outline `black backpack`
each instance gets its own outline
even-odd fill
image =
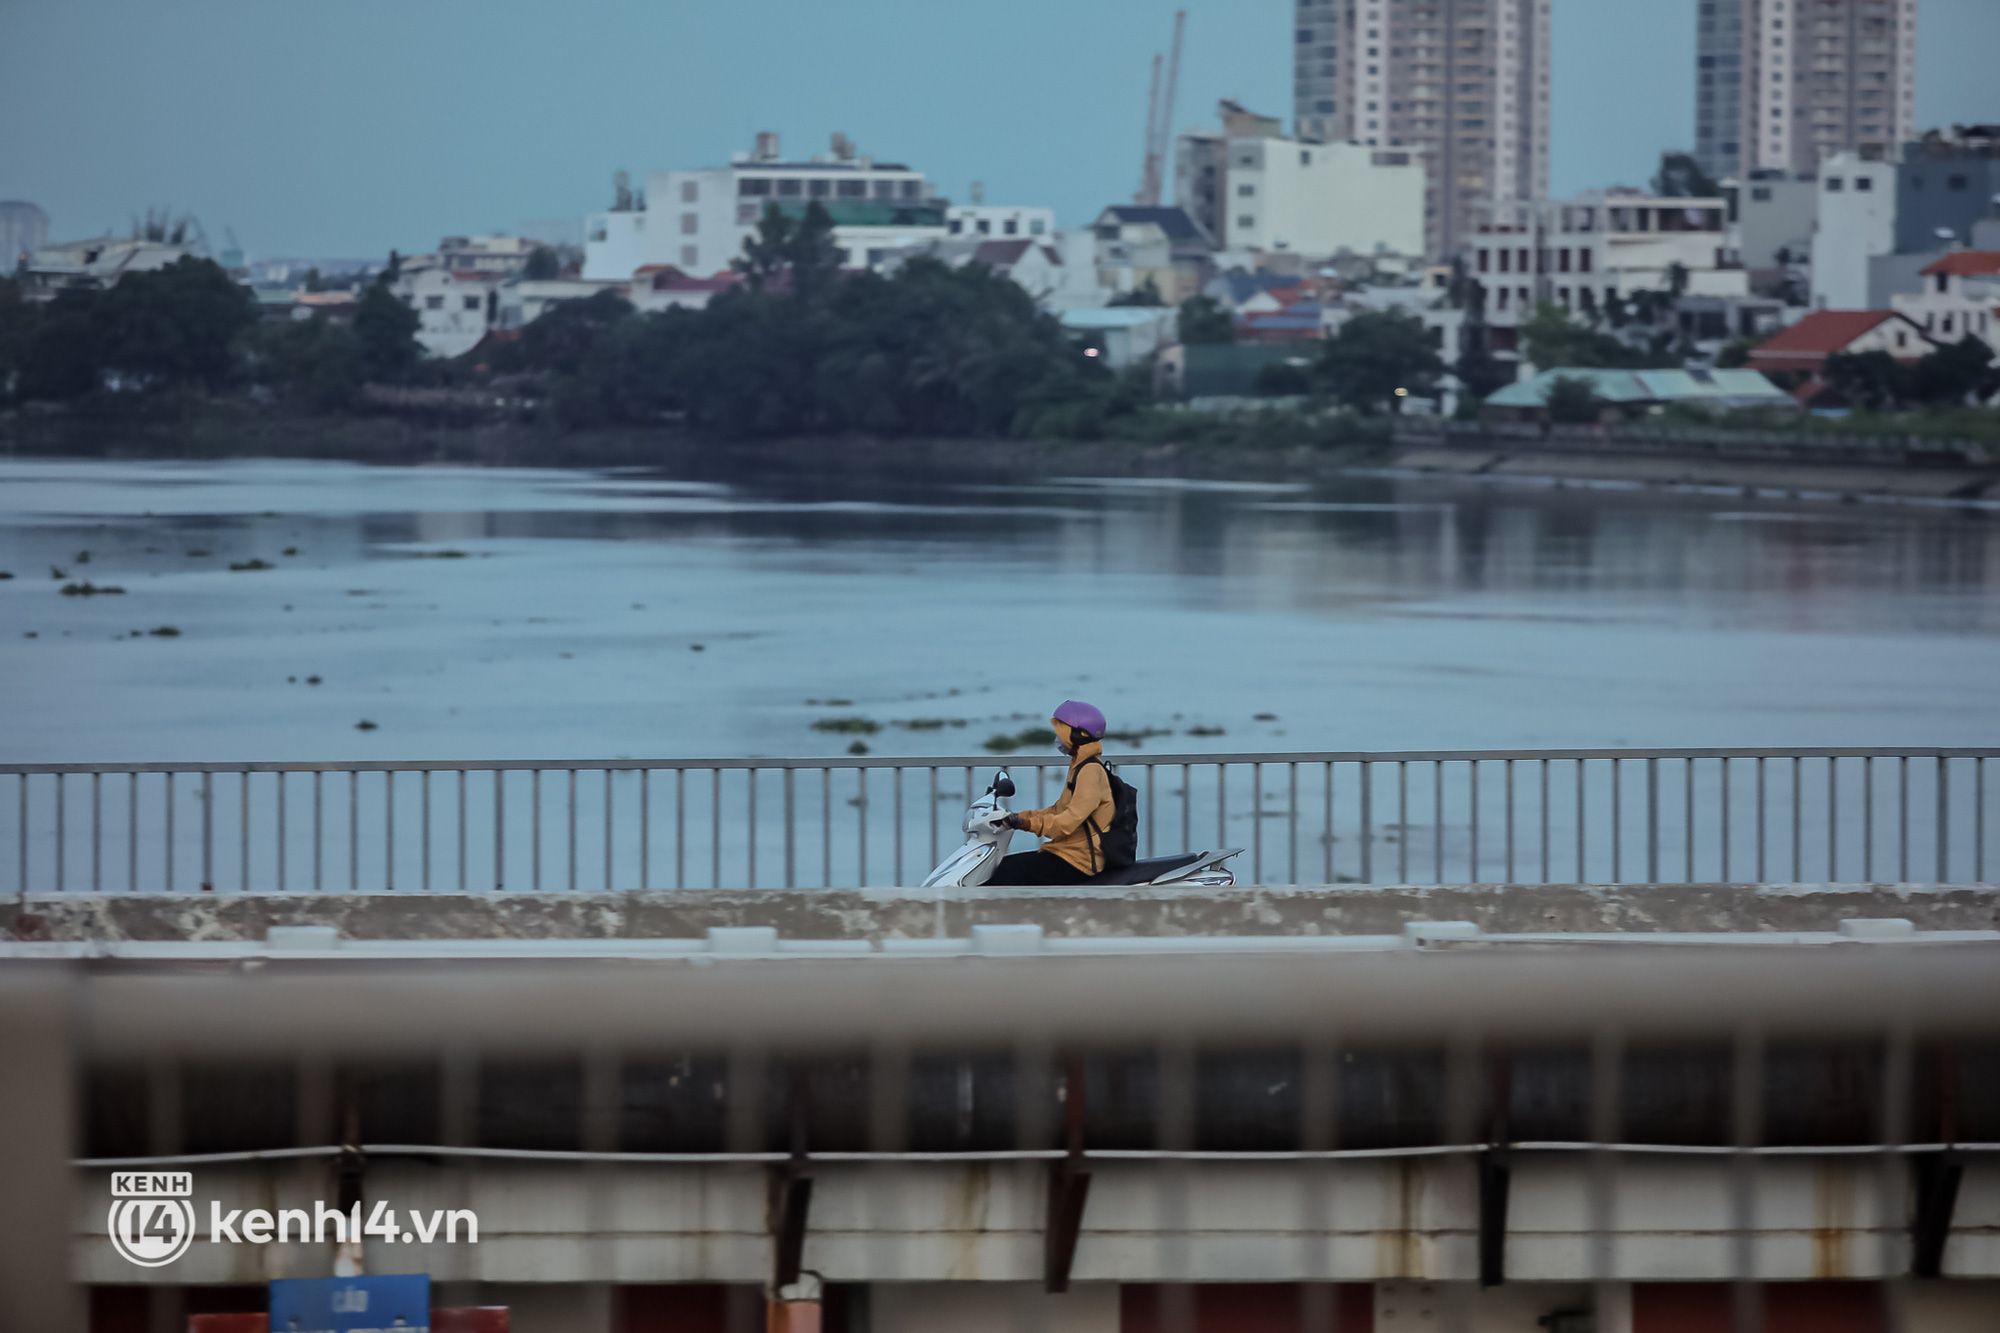
[[[1084,822],[1087,837],[1093,842],[1100,872],[1118,871],[1133,865],[1137,859],[1138,796],[1136,788],[1122,780],[1100,756],[1084,761],[1099,764],[1108,778],[1115,811],[1108,829],[1100,834],[1087,816]],[[1073,790],[1075,778],[1073,773],[1068,786]]]

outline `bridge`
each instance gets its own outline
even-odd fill
[[[253,1306],[263,1281],[350,1268],[431,1272],[443,1305],[506,1304],[523,1333],[754,1329],[1367,1330],[1952,1333],[2000,1324],[2000,895],[1986,882],[1985,750],[1166,755],[1127,761],[1159,853],[1216,840],[1248,847],[1246,883],[1228,888],[912,889],[995,759],[448,765],[17,766],[21,892],[0,915],[1,1327],[179,1330],[190,1313]],[[363,1207],[475,1213],[480,1241],[200,1241],[162,1270],[128,1264],[108,1235],[111,1171],[190,1170],[203,1212]],[[1036,760],[1010,766],[1030,801]]]

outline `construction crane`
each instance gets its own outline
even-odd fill
[[[1135,205],[1159,206],[1162,198],[1165,161],[1170,146],[1172,121],[1181,58],[1186,10],[1176,10],[1171,48],[1164,69],[1164,85],[1162,81],[1163,60],[1157,53],[1153,58],[1141,186],[1134,199]]]

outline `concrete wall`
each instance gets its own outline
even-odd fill
[[[687,890],[611,893],[419,895],[393,894],[123,896],[71,893],[0,902],[0,939],[63,942],[263,940],[271,926],[334,926],[348,939],[697,939],[714,927],[770,926],[786,939],[836,939],[960,937],[979,924],[1039,923],[1050,936],[1328,935],[1397,934],[1409,921],[1470,920],[1489,933],[1608,931],[1831,931],[1845,918],[1905,917],[1922,930],[1993,929],[2000,921],[2000,888],[1922,886],[1764,887],[1722,884],[1671,885],[1257,888],[1191,891],[1141,888],[977,890],[945,897],[923,890]],[[1448,462],[1487,455],[1436,450],[1426,455]],[[1926,469],[1911,476],[1960,478],[1948,469]],[[1865,474],[1842,483],[1864,491],[1871,482]]]

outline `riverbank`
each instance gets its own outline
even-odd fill
[[[1594,431],[1442,430],[1411,422],[1399,430],[1390,467],[1401,472],[1499,482],[1577,483],[1736,491],[1768,497],[1843,501],[1889,500],[2000,506],[2000,465],[1988,460],[1982,446],[1949,441],[1854,441],[1720,433],[1709,439],[1676,435],[1609,435]]]
[[[437,420],[414,415],[300,416],[224,408],[171,421],[15,413],[0,416],[0,456],[129,459],[303,459],[414,466],[661,468],[690,479],[760,472],[877,472],[896,469],[979,477],[1066,475],[1296,480],[1333,476],[1352,466],[1383,465],[1390,460],[1387,428],[1357,430],[1351,442],[1318,445],[1219,443],[826,436],[722,440],[667,427],[569,431],[534,422]]]
[[[699,436],[673,427],[566,430],[533,421],[451,419],[417,414],[299,416],[228,404],[173,420],[75,415],[0,414],[0,455],[120,459],[306,459],[397,466],[659,468],[689,479],[785,474],[906,472],[983,479],[1032,475],[1315,482],[1357,469],[1502,482],[1575,483],[1739,491],[1778,498],[1911,501],[2000,506],[2000,468],[1978,444],[1919,440],[1881,444],[1719,432],[1712,437],[1608,435],[1596,431],[1453,428],[1429,421],[1389,422],[1359,423],[1309,444],[1291,443],[1284,432],[1247,430],[1238,438],[1201,441],[959,439],[826,436],[725,440]]]

